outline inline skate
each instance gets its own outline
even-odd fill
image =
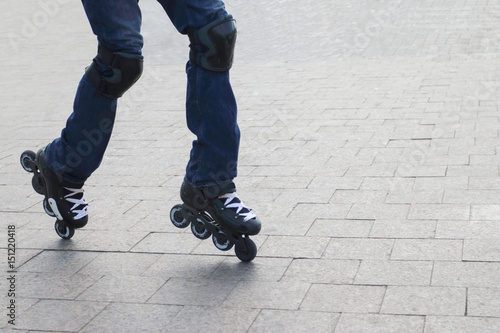
[[[32,184],[33,188],[37,193],[45,196],[43,203],[43,207],[46,213],[52,217],[56,217],[55,228],[57,234],[64,239],[70,239],[74,234],[76,228],[81,228],[86,225],[88,220],[87,205],[83,197],[83,184],[74,184],[64,180],[49,168],[44,156],[44,149],[40,149],[37,154],[30,150],[24,151],[21,155],[20,159],[21,165],[25,171],[33,173]]]
[[[234,182],[203,188],[194,188],[185,182],[182,184],[180,196],[183,203],[175,205],[170,211],[170,218],[175,227],[182,228],[191,226],[191,230],[195,237],[203,240],[211,236],[215,247],[222,251],[228,251],[234,246],[236,255],[242,262],[251,262],[257,254],[257,246],[248,236],[259,234],[261,227],[261,223],[254,213],[242,203],[236,193]]]

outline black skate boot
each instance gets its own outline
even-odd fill
[[[259,233],[261,228],[261,223],[253,212],[241,202],[236,193],[235,183],[231,182],[226,184],[198,189],[184,183],[181,188],[181,200],[188,206],[193,208],[198,211],[206,211],[214,220],[220,224],[223,229],[242,234],[251,235],[255,235]]]
[[[33,173],[32,185],[36,192],[45,196],[43,203],[45,211],[48,215],[57,217],[55,228],[58,235],[63,238],[68,239],[74,235],[74,229],[84,227],[88,221],[87,204],[84,199],[83,194],[82,184],[76,184],[66,181],[56,174],[48,165],[45,159],[44,153],[44,149],[40,149],[37,154],[31,151],[25,151],[21,156],[21,164],[26,171]]]
[[[235,252],[239,259],[247,262],[254,259],[257,251],[255,244],[248,236],[258,234],[261,229],[261,223],[252,210],[244,205],[237,195],[234,182],[203,188],[194,188],[187,183],[183,183],[180,195],[184,204],[173,206],[171,213],[171,219],[174,225],[180,228],[185,228],[191,224],[191,229],[194,235],[202,240],[211,236],[215,245],[219,250],[228,251],[235,245]]]

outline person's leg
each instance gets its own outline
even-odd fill
[[[221,0],[157,0],[162,4],[178,31],[189,36],[190,42],[190,56],[186,68],[188,82],[186,108],[188,128],[198,137],[193,143],[184,181],[181,190],[181,200],[192,209],[207,212],[228,231],[254,236],[260,231],[261,223],[251,209],[245,206],[236,194],[236,188],[233,180],[237,175],[237,169],[240,135],[237,119],[237,107],[229,78],[229,70],[232,65],[234,48],[236,40],[236,26],[232,16],[228,15]]]
[[[186,113],[188,127],[198,138],[194,141],[186,171],[185,181],[195,187],[205,187],[229,182],[236,177],[240,134],[237,122],[237,107],[229,79],[229,71],[232,61],[232,50],[236,36],[234,21],[227,13],[223,2],[218,0],[192,0],[188,1],[174,0],[158,0],[164,8],[178,31],[189,36],[191,44],[190,59],[186,65],[187,83]],[[217,42],[227,44],[233,43],[224,49],[215,50]],[[222,33],[214,40],[209,40],[217,33]],[[217,60],[225,58],[222,63]]]
[[[83,227],[87,222],[87,204],[83,197],[83,184],[87,179],[99,166],[110,138],[114,122],[118,97],[134,84],[142,72],[142,51],[143,40],[140,33],[141,15],[137,0],[123,0],[118,2],[113,0],[83,0],[82,2],[92,28],[98,39],[99,44],[98,53],[80,81],[74,103],[74,109],[61,133],[61,137],[54,140],[37,154],[40,172],[44,184],[46,199],[57,218],[75,228]]]
[[[98,54],[79,83],[75,99],[73,111],[61,133],[61,137],[56,139],[46,147],[45,157],[50,167],[65,180],[79,184],[83,183],[99,166],[110,138],[115,118],[118,97],[136,81],[142,70],[142,57],[141,53],[143,42],[140,32],[141,22],[141,14],[137,0],[123,0],[118,2],[113,0],[82,0],[83,5],[92,28],[98,39],[99,45]]]

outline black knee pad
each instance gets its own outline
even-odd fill
[[[188,34],[191,42],[190,48],[190,61],[199,66],[205,69],[218,72],[229,70],[232,66],[237,33],[235,22],[232,16],[228,15],[209,24],[193,32]]]
[[[97,89],[102,94],[110,98],[120,98],[140,77],[143,70],[143,60],[142,56],[136,55],[131,55],[120,53],[115,53],[108,50],[104,46],[100,45],[97,55],[90,66],[86,70],[86,77]],[[102,64],[108,66],[109,70],[102,72],[98,69],[97,61]]]

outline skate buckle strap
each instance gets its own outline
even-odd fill
[[[78,220],[88,215],[87,208],[87,204],[84,199],[83,194],[84,190],[82,189],[77,189],[65,187],[65,189],[69,191],[70,193],[64,196],[65,200],[69,202],[74,204],[70,211],[76,215],[73,219]],[[74,196],[79,194],[81,194],[81,198],[71,198]],[[75,209],[80,206],[84,206],[83,207],[82,209]]]
[[[224,206],[226,208],[231,208],[236,209],[236,212],[237,216],[241,216],[244,218],[244,222],[246,222],[252,219],[252,218],[256,218],[256,216],[250,208],[246,207],[242,201],[241,201],[235,191],[231,193],[228,193],[221,196],[219,198],[223,199],[222,198],[226,199]],[[245,210],[244,213],[240,211]]]

